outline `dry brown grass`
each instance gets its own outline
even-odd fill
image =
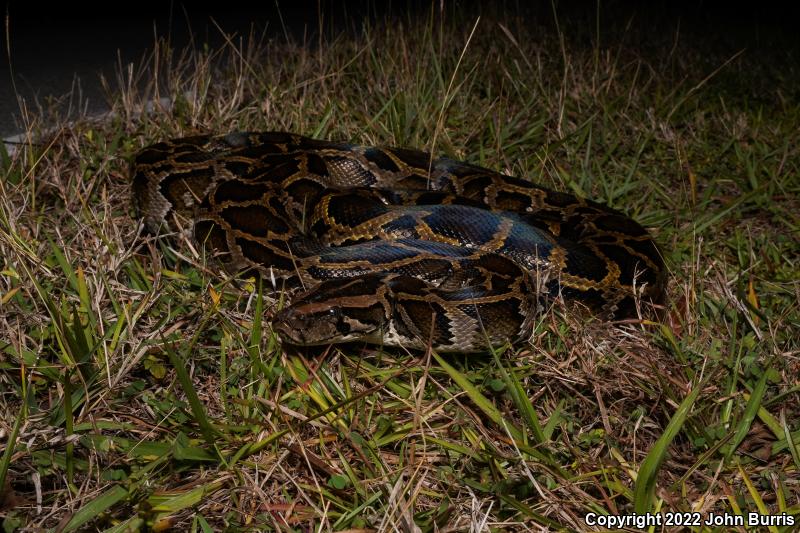
[[[109,89],[114,114],[43,131],[45,121],[32,122],[29,139],[3,160],[0,199],[0,430],[6,462],[0,463],[0,513],[7,528],[231,530],[332,531],[587,530],[586,513],[628,514],[639,508],[667,511],[800,513],[800,382],[797,198],[799,103],[767,91],[759,108],[737,99],[737,88],[708,75],[754,68],[746,54],[704,65],[693,48],[653,49],[648,57],[614,43],[592,48],[511,17],[480,20],[470,41],[474,19],[462,25],[378,24],[357,36],[343,35],[315,47],[295,42],[233,39],[221,50],[176,52],[160,42],[145,64],[120,69],[119,89]],[[260,318],[270,302],[250,280],[233,280],[184,236],[145,236],[130,206],[128,162],[138,148],[166,137],[241,129],[285,130],[369,144],[405,145],[426,148],[609,202],[652,227],[671,267],[669,307],[663,321],[611,326],[556,310],[538,324],[531,344],[499,356],[445,358],[356,346],[297,351],[280,345]],[[683,400],[700,388],[674,440],[660,441]],[[638,476],[655,478],[655,496],[635,488]],[[664,455],[654,468],[643,466],[648,455]]]

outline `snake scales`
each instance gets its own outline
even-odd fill
[[[231,270],[252,269],[274,282],[281,279],[305,290],[273,318],[273,328],[289,343],[307,345],[356,340],[417,348],[430,345],[441,351],[483,351],[489,346],[525,339],[541,306],[557,295],[583,304],[606,317],[626,317],[634,311],[637,295],[655,302],[663,297],[666,270],[654,241],[638,223],[605,205],[548,189],[477,166],[408,149],[367,147],[313,139],[285,132],[246,132],[217,136],[196,136],[156,143],[137,153],[133,166],[133,200],[149,231],[156,232],[188,218],[193,223],[195,238],[212,249]]]

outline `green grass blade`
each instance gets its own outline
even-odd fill
[[[198,396],[193,383],[186,369],[186,364],[178,353],[174,350],[170,344],[165,341],[164,348],[167,353],[171,363],[176,372],[176,376],[187,397],[193,414],[196,421],[199,425],[203,436],[208,444],[213,447],[216,443],[217,432],[211,424],[207,416],[203,405]]]
[[[156,513],[167,515],[172,514],[197,504],[207,495],[219,489],[225,483],[221,479],[213,482],[205,484],[184,492],[171,493],[154,495],[149,498],[149,502],[152,506],[152,511]]]
[[[499,357],[497,353],[493,350],[493,355],[498,368],[515,405],[522,415],[523,419],[526,423],[526,427],[531,431],[533,439],[536,444],[540,444],[546,441],[545,435],[537,414],[521,383],[514,372],[512,368],[506,369]]]
[[[263,289],[262,285],[263,281],[260,277],[256,285],[257,289],[256,301],[253,312],[253,322],[249,342],[247,348],[250,357],[253,362],[259,361],[260,351],[260,346],[262,341],[263,331]]]
[[[551,440],[553,434],[558,424],[562,419],[561,413],[563,409],[564,403],[563,398],[558,404],[555,409],[551,414],[542,430],[545,440]]]
[[[770,514],[770,511],[764,502],[757,488],[753,484],[748,473],[742,469],[741,465],[737,465],[741,478],[747,489],[760,514],[765,516]],[[777,527],[771,525],[767,526],[768,530],[773,533],[778,533]]]
[[[522,432],[516,427],[504,418],[502,414],[487,397],[480,392],[470,381],[465,375],[449,364],[440,356],[436,352],[432,352],[433,357],[437,362],[456,383],[482,411],[491,420],[501,428],[506,428],[514,439],[522,442]]]
[[[131,533],[141,531],[144,529],[145,524],[145,520],[137,516],[134,516],[110,528],[106,529],[103,533]]]
[[[787,446],[789,449],[795,465],[796,471],[800,473],[800,450],[796,441],[789,428],[784,414],[782,412],[781,417],[781,422]]]
[[[19,416],[16,416],[11,431],[5,444],[5,448],[0,464],[0,491],[4,490],[6,478],[13,453],[15,449],[21,425],[27,417],[27,391],[28,389],[25,374],[25,367],[22,367],[21,378],[22,397],[26,399],[23,405],[22,411]]]
[[[82,526],[97,517],[116,504],[129,496],[128,490],[121,486],[116,485],[101,494],[79,509],[71,518],[62,531],[65,533],[78,530]]]
[[[766,388],[768,373],[765,368],[746,405],[744,413],[742,418],[737,426],[734,436],[725,455],[725,460],[728,461],[733,453],[738,447],[749,431],[753,421],[757,415]]]
[[[664,431],[662,435],[656,442],[640,466],[637,476],[634,489],[634,511],[639,515],[650,511],[655,490],[656,480],[659,469],[666,456],[669,446],[681,429],[701,390],[699,383],[686,397],[678,407]]]

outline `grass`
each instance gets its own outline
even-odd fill
[[[702,43],[674,35],[651,46],[634,29],[616,41],[576,26],[536,27],[511,13],[477,17],[449,14],[368,25],[362,31],[306,42],[232,37],[223,48],[178,52],[162,41],[140,65],[123,67],[109,95],[114,114],[51,127],[45,115],[31,120],[26,142],[0,155],[0,513],[5,530],[217,530],[336,531],[587,530],[585,515],[661,512],[800,514],[800,248],[797,242],[800,103],[795,62],[748,53],[709,53]],[[144,236],[130,205],[128,163],[141,146],[173,136],[238,129],[283,130],[368,144],[422,147],[609,203],[628,212],[654,232],[670,268],[669,306],[662,320],[613,325],[554,311],[537,323],[531,344],[481,357],[452,357],[352,346],[299,350],[281,346],[263,316],[276,305],[268,291],[250,280],[233,279],[184,236]],[[692,526],[691,531],[729,531],[728,527]],[[792,531],[789,525],[771,525],[768,531]]]

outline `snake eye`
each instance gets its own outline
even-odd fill
[[[331,319],[331,324],[336,330],[341,337],[351,332],[351,326],[339,307],[332,307],[326,311],[326,315]]]

